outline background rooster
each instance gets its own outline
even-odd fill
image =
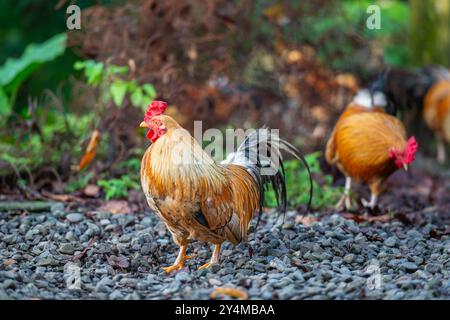
[[[247,240],[249,223],[258,207],[261,212],[264,201],[264,190],[270,183],[274,189],[281,212],[286,212],[286,186],[280,151],[284,150],[302,160],[309,173],[309,169],[304,159],[293,146],[266,130],[256,131],[248,136],[235,152],[220,164],[216,164],[202,149],[195,139],[172,118],[162,114],[168,105],[164,102],[156,101],[150,104],[141,126],[149,129],[147,136],[153,143],[144,154],[141,165],[141,184],[150,207],[164,222],[171,233],[176,244],[181,247],[174,265],[163,269],[167,272],[183,268],[185,260],[190,257],[186,256],[187,245],[191,239],[213,243],[215,247],[211,260],[199,268],[208,267],[218,262],[221,245],[226,239],[234,244]],[[275,169],[273,175],[264,175],[263,169]],[[260,154],[261,147],[272,152],[268,155]],[[312,182],[310,174],[310,197],[308,207],[311,202],[312,192]],[[278,160],[281,167],[275,166]]]
[[[355,97],[340,116],[331,133],[326,145],[325,156],[326,161],[331,165],[337,164],[337,150],[336,139],[335,135],[341,124],[349,117],[356,114],[367,112],[384,112],[387,105],[387,102],[384,93],[380,92],[372,93],[367,89],[363,89],[358,91]],[[347,176],[346,177],[344,193],[336,206],[337,209],[341,209],[344,205],[348,209],[351,205],[350,195],[351,185],[351,177]]]
[[[377,204],[378,197],[385,187],[385,181],[396,169],[401,168],[407,169],[408,165],[414,160],[414,155],[418,147],[414,137],[406,141],[406,132],[404,126],[398,119],[383,112],[383,108],[386,104],[383,95],[372,95],[367,91],[361,91],[339,119],[327,143],[325,155],[327,162],[331,165],[336,165],[346,178],[345,190],[336,207],[341,208],[345,206],[348,210],[350,206],[350,192],[352,179],[365,182],[369,185],[371,192],[370,202],[363,199],[363,205],[373,209]]]
[[[386,111],[395,116],[398,110],[406,110],[411,109],[422,110],[422,117],[429,128],[434,132],[437,142],[437,159],[439,163],[444,163],[446,159],[445,142],[450,143],[450,73],[447,69],[437,66],[429,66],[415,70],[397,69],[390,69],[381,75],[373,84],[371,90],[373,92],[383,92],[386,96],[388,104]]]

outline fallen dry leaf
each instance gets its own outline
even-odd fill
[[[128,258],[127,258],[124,256],[118,256],[112,255],[107,258],[109,264],[114,268],[125,269],[129,267],[129,263]]]
[[[94,130],[91,135],[91,137],[89,143],[83,156],[78,166],[75,166],[75,169],[79,171],[86,167],[94,158],[96,154],[96,152],[97,146],[100,139],[100,133],[98,130]]]
[[[100,187],[96,185],[94,185],[90,184],[86,186],[83,192],[86,196],[91,197],[96,197],[98,196],[100,191]]]
[[[393,216],[386,214],[377,216],[373,216],[368,214],[363,214],[363,215],[348,213],[343,213],[342,216],[346,219],[353,220],[358,223],[363,222],[374,222],[376,221],[385,222],[389,221],[393,219]]]
[[[277,20],[284,16],[284,6],[281,4],[276,4],[264,9],[263,13],[266,17]]]
[[[123,200],[112,200],[105,203],[105,204],[100,207],[99,207],[97,211],[109,212],[113,214],[130,213],[131,211],[127,201]]]
[[[56,194],[50,193],[46,191],[42,191],[42,195],[47,198],[53,200],[63,202],[71,202],[69,201],[78,202],[82,202],[83,200],[82,198],[67,194]]]
[[[71,260],[74,261],[80,260],[84,258],[89,250],[93,247],[94,244],[98,237],[97,236],[93,236],[89,241],[86,247],[80,253],[73,256]]]
[[[243,300],[247,300],[248,299],[248,295],[247,291],[241,289],[225,287],[219,287],[214,289],[210,296],[212,299],[216,299],[219,295],[226,295],[235,298]]]
[[[298,215],[297,217],[296,215],[295,221],[298,225],[300,223],[306,226],[309,226],[315,222],[317,222],[319,219],[317,217],[309,216]]]

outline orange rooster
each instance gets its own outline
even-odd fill
[[[337,206],[340,210],[343,206],[347,209],[351,207],[350,192],[352,179],[365,182],[369,185],[371,192],[371,201],[362,200],[363,205],[372,209],[377,205],[378,197],[385,187],[385,181],[396,169],[401,168],[407,170],[408,166],[413,160],[418,147],[414,137],[406,141],[406,132],[403,125],[398,119],[383,112],[382,107],[386,105],[384,95],[372,95],[367,91],[361,91],[339,119],[327,143],[325,155],[327,162],[331,165],[336,165],[346,178],[345,190]]]
[[[141,165],[141,184],[150,207],[164,222],[171,233],[175,242],[180,248],[175,264],[163,269],[167,272],[183,269],[186,258],[190,258],[186,253],[188,244],[192,239],[215,244],[211,260],[199,268],[206,268],[219,262],[221,244],[227,240],[234,244],[247,240],[249,223],[257,209],[261,211],[264,201],[264,190],[267,184],[272,184],[282,213],[286,211],[286,187],[280,151],[284,150],[297,157],[307,166],[303,158],[293,146],[266,130],[254,132],[248,136],[235,152],[231,154],[220,164],[216,164],[191,135],[172,118],[162,114],[168,105],[163,101],[154,101],[149,106],[141,126],[149,129],[147,136],[152,142],[143,157]],[[271,151],[270,155],[260,154],[261,147]],[[265,175],[263,169],[275,169],[272,175]],[[312,196],[312,181],[310,175],[310,201]],[[280,163],[279,168],[274,164]]]

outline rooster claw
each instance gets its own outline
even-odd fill
[[[378,204],[376,203],[371,203],[364,199],[361,199],[361,203],[365,209],[366,209],[369,214],[374,215],[378,215],[380,212],[380,208]]]
[[[372,210],[373,210],[379,206],[375,203],[372,203],[372,202],[365,200],[367,199],[362,198],[361,201],[362,206],[367,209]]]
[[[362,197],[361,202],[362,206],[366,208],[370,208],[370,202],[363,198]]]
[[[347,195],[343,194],[340,199],[336,206],[335,205],[336,210],[342,211],[344,209],[349,210],[351,207],[351,199],[349,195]]]
[[[198,270],[200,270],[212,267],[213,266],[218,264],[216,263],[209,262],[199,267]]]
[[[183,263],[179,263],[168,267],[163,267],[162,269],[167,273],[169,273],[175,270],[181,270],[184,266],[184,264]]]

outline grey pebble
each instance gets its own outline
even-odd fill
[[[343,261],[347,263],[347,264],[351,264],[354,260],[355,259],[355,255],[353,254],[348,254],[344,256]]]
[[[123,295],[122,294],[119,290],[115,290],[109,295],[109,299],[114,300],[121,300],[123,299]]]
[[[76,249],[73,245],[69,243],[65,243],[60,246],[58,250],[59,250],[59,252],[66,254],[73,254],[76,250]]]
[[[385,245],[389,247],[394,247],[397,243],[397,238],[395,237],[391,237],[387,238],[384,242],[384,246]]]
[[[66,218],[67,220],[73,223],[76,223],[82,221],[84,217],[85,216],[79,213],[71,213],[66,216]]]
[[[409,272],[413,272],[417,270],[418,268],[418,267],[415,263],[409,262],[405,262],[401,264],[401,267],[404,269]]]

